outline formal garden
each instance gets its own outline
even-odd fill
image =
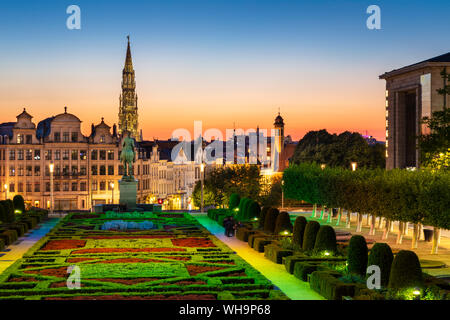
[[[432,252],[436,255],[439,244],[441,229],[449,229],[449,195],[450,181],[447,173],[421,171],[421,172],[370,170],[349,171],[337,168],[327,168],[312,164],[303,164],[286,169],[283,176],[284,183],[283,187],[286,196],[313,204],[313,211],[310,217],[300,216],[293,218],[286,212],[267,206],[261,208],[257,201],[234,194],[230,195],[228,208],[208,210],[208,217],[221,224],[224,218],[231,215],[239,222],[236,237],[275,263],[284,265],[287,272],[304,281],[309,282],[310,288],[329,300],[411,300],[415,299],[432,300],[450,300],[450,284],[446,281],[432,276],[423,272],[419,258],[413,250],[393,250],[385,242],[369,243],[362,234],[353,235],[349,232],[336,230],[329,223],[344,224],[350,229],[350,214],[355,211],[358,215],[354,231],[361,232],[363,214],[367,215],[370,226],[369,235],[374,234],[376,228],[384,228],[383,238],[388,237],[393,221],[399,221],[397,243],[401,243],[408,223],[413,226],[411,249],[417,248],[420,227],[425,224],[434,227]],[[374,266],[379,267],[380,275],[378,287],[368,288]]]
[[[206,230],[192,217],[186,213],[144,212],[124,213],[109,212],[102,214],[89,214],[72,213],[63,218],[51,232],[40,240],[19,260],[0,275],[0,299],[41,300],[180,300],[288,299],[282,292],[278,290],[263,276]],[[77,284],[75,268],[77,266],[81,280],[77,289],[71,288],[70,283]]]

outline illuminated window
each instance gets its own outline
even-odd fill
[[[385,92],[386,97],[390,96],[389,95],[389,91],[387,89]]]
[[[387,99],[385,104],[386,108],[389,106],[389,103]]]
[[[387,129],[386,132],[386,139],[389,135],[389,133]]]
[[[390,121],[386,120],[386,127],[389,127],[389,122]]]
[[[386,139],[386,148],[389,146],[388,141],[388,139]]]
[[[24,138],[23,134],[18,134],[17,137],[17,144],[23,144],[24,142]]]
[[[388,158],[388,151],[386,149],[386,158]]]
[[[389,115],[389,111],[387,110],[386,110],[386,117],[387,119]]]

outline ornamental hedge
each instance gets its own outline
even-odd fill
[[[419,259],[413,251],[403,250],[396,255],[394,259],[391,267],[391,271],[389,279],[389,288],[396,289],[421,288],[424,286],[422,270],[420,264]]]
[[[230,195],[229,202],[229,209],[231,210],[239,206],[240,200],[240,198],[239,194],[235,193],[234,193]]]
[[[388,285],[391,267],[393,260],[393,254],[391,249],[389,245],[385,243],[375,243],[370,251],[368,259],[368,266],[375,265],[380,267],[381,277],[381,285],[385,287]]]
[[[316,221],[309,221],[306,225],[304,233],[302,248],[305,251],[310,251],[314,249],[317,234],[320,228],[320,224]]]
[[[368,259],[368,250],[366,241],[364,237],[360,235],[353,235],[349,241],[348,252],[348,269],[349,273],[358,275],[363,276],[366,274]]]
[[[304,232],[306,227],[307,221],[305,217],[303,216],[298,216],[294,222],[293,233],[292,241],[294,245],[296,245],[300,247],[302,247],[303,241]]]
[[[275,208],[270,208],[267,214],[266,215],[264,223],[264,231],[268,233],[274,233],[276,221],[279,213],[279,210]]]
[[[390,170],[374,169],[359,169],[354,172],[348,169],[327,167],[322,170],[318,164],[303,163],[291,166],[284,171],[283,176],[284,183],[283,188],[286,198],[305,201],[309,203],[334,208],[342,208],[354,212],[379,216],[392,220],[415,223],[421,223],[444,229],[450,229],[450,196],[450,173],[441,171],[433,172],[426,170],[411,171],[399,169]]]
[[[274,233],[277,234],[287,231],[291,233],[293,229],[292,223],[291,223],[289,214],[285,211],[283,211],[278,214],[275,225]]]
[[[15,211],[19,211],[19,213],[24,213],[25,211],[25,207],[24,198],[20,195],[15,195],[13,199],[13,203],[14,209]]]
[[[330,253],[334,253],[337,251],[337,247],[336,234],[334,228],[330,226],[321,226],[317,234],[316,240],[315,243],[314,250],[318,253],[325,251],[329,251]]]
[[[268,212],[271,208],[266,206],[262,208],[259,219],[258,228],[260,229],[264,229],[264,225],[266,216]]]

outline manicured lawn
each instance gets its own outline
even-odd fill
[[[19,260],[0,275],[0,299],[31,299],[35,300],[72,299],[194,299],[208,300],[235,299],[288,299],[280,290],[274,290],[272,283],[205,229],[193,218],[187,214],[158,213],[141,215],[131,214],[126,215],[72,214],[62,220],[46,237],[42,239]],[[155,227],[150,230],[101,230],[101,225],[112,220],[121,220],[141,223],[145,221],[151,221]],[[81,289],[68,289],[66,283],[69,276],[67,272],[68,266],[78,265],[81,275]]]

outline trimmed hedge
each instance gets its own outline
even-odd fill
[[[315,240],[314,250],[318,253],[324,251],[331,251],[331,253],[333,253],[337,252],[337,248],[336,235],[334,228],[330,226],[326,225],[327,226],[321,226],[317,234],[316,241]]]
[[[274,208],[269,208],[271,209],[267,212],[264,223],[264,230],[265,232],[273,234],[275,230],[275,227],[277,219],[279,213],[278,209]]]
[[[281,264],[282,262],[283,257],[289,256],[293,254],[293,250],[288,250],[281,247],[276,243],[272,243],[267,245],[264,247],[264,256],[273,262],[278,263],[276,264]]]
[[[246,216],[246,220],[251,220],[255,218],[257,218],[259,219],[261,212],[261,208],[259,204],[255,201],[252,201],[248,207],[247,209]]]
[[[338,272],[330,271],[315,271],[311,273],[310,280],[310,288],[317,292],[327,299],[330,300],[342,300],[343,296],[354,296],[356,284],[352,283],[346,283],[338,279],[340,275]]]
[[[20,213],[24,213],[25,211],[25,205],[24,198],[20,195],[15,195],[13,199],[14,212],[15,210],[20,211]]]
[[[310,221],[306,224],[303,241],[302,248],[305,251],[310,251],[314,249],[317,234],[320,228],[320,224],[316,221]]]
[[[397,289],[416,288],[414,287],[423,288],[424,283],[422,271],[419,260],[417,256],[413,251],[405,250],[401,250],[395,257],[392,264],[388,287],[393,289]]]
[[[239,194],[235,193],[234,193],[230,195],[229,202],[229,209],[232,210],[235,208],[239,206],[240,200],[241,199]]]
[[[292,232],[293,228],[288,212],[284,211],[278,214],[275,225],[274,233],[278,235],[282,232],[287,231],[290,233]]]
[[[304,234],[307,222],[306,218],[303,216],[298,216],[294,222],[292,240],[293,244],[302,247]]]
[[[391,249],[389,245],[385,243],[375,243],[370,251],[368,259],[368,266],[375,265],[380,266],[381,278],[381,285],[385,287],[388,285],[391,267],[393,260],[393,254]]]
[[[258,228],[260,229],[264,229],[264,225],[266,216],[268,212],[271,208],[266,206],[262,208],[259,219]]]
[[[366,275],[368,259],[368,250],[366,241],[364,237],[360,235],[353,235],[350,240],[348,248],[348,269],[349,273],[358,274],[356,275],[364,276]]]

